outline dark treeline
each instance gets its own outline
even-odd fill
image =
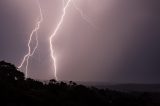
[[[53,79],[51,80],[47,83],[45,83],[31,79],[30,78],[26,79],[24,78],[24,74],[17,69],[14,65],[1,61],[0,64],[0,105],[5,106],[160,106],[159,102],[154,102],[153,98],[151,98],[152,96],[148,93],[138,93],[134,92],[128,93],[120,92],[107,89],[98,89],[94,87],[86,87],[82,85],[79,85],[71,81],[67,83],[63,82],[57,82],[57,81]]]

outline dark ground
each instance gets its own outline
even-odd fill
[[[65,82],[58,82],[53,79],[54,80],[51,80],[47,83],[42,83],[42,82],[31,79],[25,79],[23,73],[17,70],[17,68],[13,65],[12,64],[1,61],[0,64],[0,98],[1,106],[160,106],[160,93],[152,92],[153,93],[145,92],[125,92],[113,90],[105,89],[98,89],[94,87],[88,87],[81,85],[79,85],[71,81],[67,83]]]

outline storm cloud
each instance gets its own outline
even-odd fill
[[[156,0],[80,0],[75,2],[89,18],[92,23],[97,27],[95,28],[84,20],[72,5],[67,10],[64,22],[54,40],[53,41],[55,51],[58,74],[57,74],[60,80],[89,81],[118,82],[122,82],[126,83],[130,82],[139,83],[160,83],[160,18],[160,1]],[[35,0],[0,0],[0,59],[19,65],[24,55],[27,51],[27,42],[31,31],[34,27],[36,21],[39,14]],[[53,31],[62,13],[62,1],[58,0],[40,0],[44,16],[44,20],[38,33],[39,35],[39,47],[37,50],[35,55],[30,59],[29,70],[29,76],[36,79],[49,79],[53,78],[53,69],[49,48],[49,36]]]

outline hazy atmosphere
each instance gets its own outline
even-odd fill
[[[72,3],[69,6],[66,10],[66,14],[63,22],[53,40],[54,52],[56,58],[57,76],[59,80],[87,81],[133,83],[160,83],[160,10],[160,0],[75,0],[74,2],[81,10],[86,17],[87,15],[89,22],[83,19],[79,11],[77,11]],[[21,62],[24,56],[28,51],[27,45],[30,33],[34,28],[39,15],[39,9],[36,0],[0,0],[0,60],[4,60],[12,63],[18,66]],[[44,80],[54,78],[54,70],[50,54],[49,43],[49,38],[56,26],[62,14],[63,6],[63,2],[60,0],[40,0],[43,16],[43,20],[38,31],[38,35],[39,45],[34,55],[29,60],[28,77]],[[32,44],[33,47],[36,39],[34,37]],[[25,67],[20,69],[24,73]]]

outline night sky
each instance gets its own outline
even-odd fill
[[[117,82],[126,83],[160,83],[160,0],[75,0],[77,5],[96,27],[94,27],[90,24],[86,22],[76,10],[72,4],[70,6],[67,10],[64,21],[53,41],[57,66],[57,75],[60,80],[87,81]],[[0,60],[4,60],[12,63],[18,66],[21,62],[28,49],[27,46],[29,35],[34,27],[39,15],[39,11],[35,0],[0,0]],[[50,56],[49,43],[49,37],[54,30],[62,13],[63,4],[61,0],[40,0],[40,2],[44,16],[44,20],[38,32],[39,40],[39,46],[34,56],[30,59],[28,76],[32,78],[46,80],[54,77],[52,61]],[[24,73],[24,67],[20,70]],[[35,45],[33,41],[31,45]]]

